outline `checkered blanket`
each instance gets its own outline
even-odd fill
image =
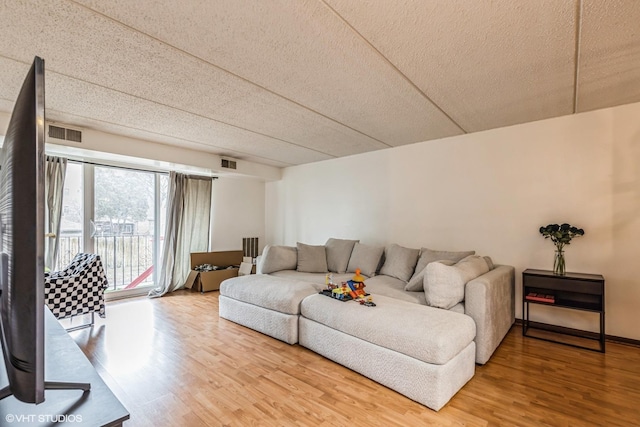
[[[99,255],[79,253],[65,269],[50,273],[45,273],[45,302],[57,319],[61,319],[94,312],[105,318],[104,291],[108,286],[106,275]]]

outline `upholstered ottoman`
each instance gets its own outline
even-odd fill
[[[298,342],[298,322],[301,301],[308,296],[317,293],[325,286],[288,278],[286,279],[260,274],[242,276],[225,280],[220,286],[219,307],[219,316],[293,345]]]
[[[475,368],[475,323],[470,317],[463,314],[416,304],[381,296],[375,296],[376,307],[366,307],[354,302],[341,302],[316,293],[302,300],[299,328],[299,341],[301,345],[437,411],[474,376]]]

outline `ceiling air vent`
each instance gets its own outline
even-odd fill
[[[76,142],[82,142],[82,132],[79,130],[65,128],[58,126],[53,125],[49,125],[48,129],[49,129],[48,135],[51,138]]]
[[[237,166],[236,161],[232,160],[225,159],[221,159],[221,164],[222,168],[233,169],[235,170]]]

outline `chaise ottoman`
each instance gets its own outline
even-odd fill
[[[300,304],[305,297],[316,294],[325,286],[288,278],[287,279],[279,278],[268,275],[260,274],[256,275],[248,275],[226,280],[221,283],[219,301],[219,316],[293,345],[298,342],[298,320],[300,312]]]
[[[473,377],[475,370],[475,322],[467,315],[381,296],[375,296],[376,307],[366,307],[354,302],[342,302],[318,294],[307,296],[302,302],[299,326],[299,344],[435,410],[439,410]]]

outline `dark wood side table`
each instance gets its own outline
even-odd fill
[[[523,290],[522,296],[523,310],[523,336],[531,337],[601,352],[605,353],[605,294],[604,289],[605,281],[602,275],[576,273],[568,273],[562,276],[556,275],[551,271],[544,270],[526,269],[523,273]],[[600,321],[600,331],[596,338],[589,332],[565,328],[561,331],[554,328],[554,332],[566,334],[599,341],[599,350],[574,344],[528,335],[529,329],[550,329],[536,325],[532,325],[529,319],[530,304],[539,304],[597,313]],[[549,295],[553,297],[553,302],[531,299],[531,294],[538,294]]]

